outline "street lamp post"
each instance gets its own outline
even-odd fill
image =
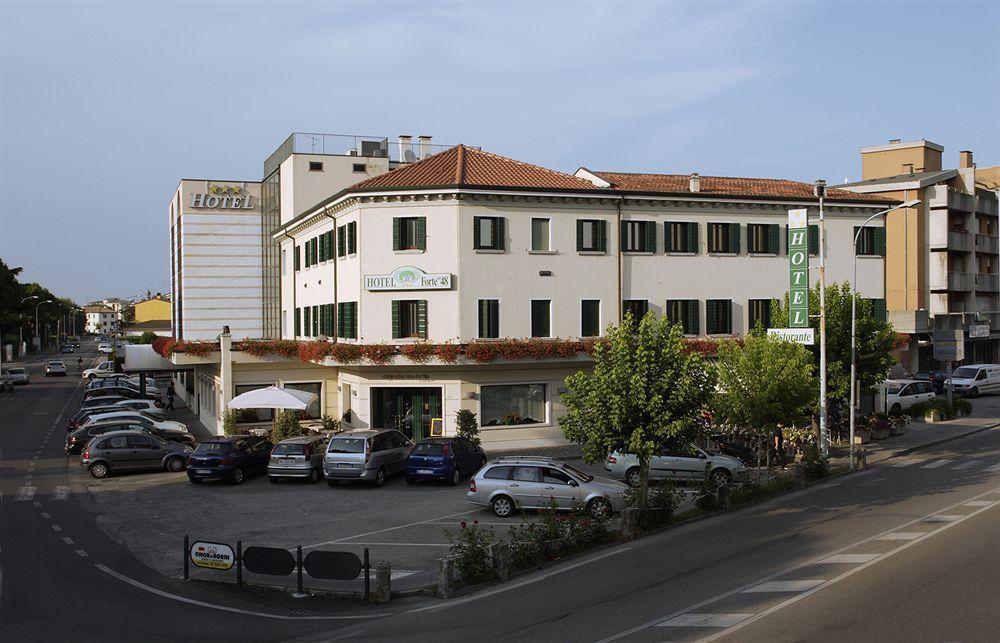
[[[851,316],[851,354],[849,420],[850,434],[850,461],[852,469],[856,467],[855,426],[856,388],[856,310],[857,288],[857,248],[860,236],[867,225],[873,220],[897,209],[905,209],[920,204],[919,200],[914,199],[873,214],[860,226],[854,236],[854,249],[852,285]]]
[[[23,345],[23,322],[19,314],[19,338],[18,355],[22,357],[21,352]],[[21,304],[31,299],[37,299],[41,296],[34,295],[23,298],[20,303]]]
[[[41,351],[41,334],[39,324],[38,310],[41,305],[48,303],[53,303],[53,300],[47,300],[36,303],[35,320],[35,324],[36,344],[37,350]]]

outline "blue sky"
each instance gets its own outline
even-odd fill
[[[895,139],[927,138],[945,146],[945,166],[956,166],[958,150],[972,149],[980,166],[1000,164],[1000,2],[905,2],[383,3],[5,2],[0,5],[0,258],[25,268],[24,276],[80,301],[169,289],[167,203],[180,177],[260,178],[263,161],[292,130],[373,135],[432,134],[436,143],[462,143],[572,173],[577,167],[839,181],[859,176],[859,148]]]

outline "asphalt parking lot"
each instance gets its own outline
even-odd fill
[[[521,523],[522,515],[500,520],[487,509],[469,504],[466,499],[467,481],[455,487],[432,482],[407,485],[400,475],[389,479],[381,489],[358,483],[331,486],[290,481],[271,484],[265,475],[249,479],[239,486],[213,481],[193,486],[184,473],[157,473],[126,475],[96,481],[78,466],[78,456],[69,456],[67,466],[78,468],[76,479],[85,504],[105,531],[129,548],[143,563],[168,576],[182,577],[183,538],[235,544],[240,539],[245,547],[255,545],[290,549],[302,545],[304,554],[316,549],[354,552],[360,556],[367,547],[373,564],[383,559],[391,564],[394,588],[413,588],[433,583],[438,558],[448,554],[450,542],[445,530],[459,531],[461,522],[474,520],[504,536],[508,528]],[[225,573],[198,569],[194,578],[226,578]],[[281,580],[270,578],[255,579],[265,583],[293,584],[294,576]],[[582,465],[591,474],[604,475],[600,466]],[[314,580],[309,585],[324,588]]]

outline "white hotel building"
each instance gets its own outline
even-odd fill
[[[789,282],[784,228],[789,208],[808,208],[814,217],[818,212],[811,184],[780,180],[598,172],[582,169],[572,176],[459,145],[423,160],[357,183],[283,221],[272,233],[279,246],[281,338],[401,347],[409,343],[456,344],[502,342],[504,338],[576,339],[599,336],[627,310],[664,314],[684,325],[687,335],[719,338],[741,335],[759,320],[768,327],[770,300],[784,296]],[[350,427],[395,426],[417,439],[430,434],[432,419],[442,418],[445,435],[453,431],[454,412],[465,407],[478,414],[485,442],[497,447],[555,444],[563,440],[558,425],[565,376],[589,365],[585,352],[571,357],[479,363],[462,355],[450,364],[435,357],[421,364],[397,354],[387,364],[322,362],[303,365],[297,358],[253,357],[234,350],[229,358],[174,355],[175,363],[194,364],[224,393],[278,382],[316,390],[321,396],[315,412],[348,418]],[[850,279],[854,228],[891,201],[830,189],[826,200],[828,281],[841,282]],[[879,227],[864,237],[858,261],[858,291],[884,311],[884,238]]]

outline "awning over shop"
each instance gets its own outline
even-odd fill
[[[122,364],[122,370],[127,373],[170,372],[178,372],[193,371],[193,366],[179,366],[164,358],[154,351],[152,345],[144,344],[132,345],[127,343],[124,347],[124,360]]]

